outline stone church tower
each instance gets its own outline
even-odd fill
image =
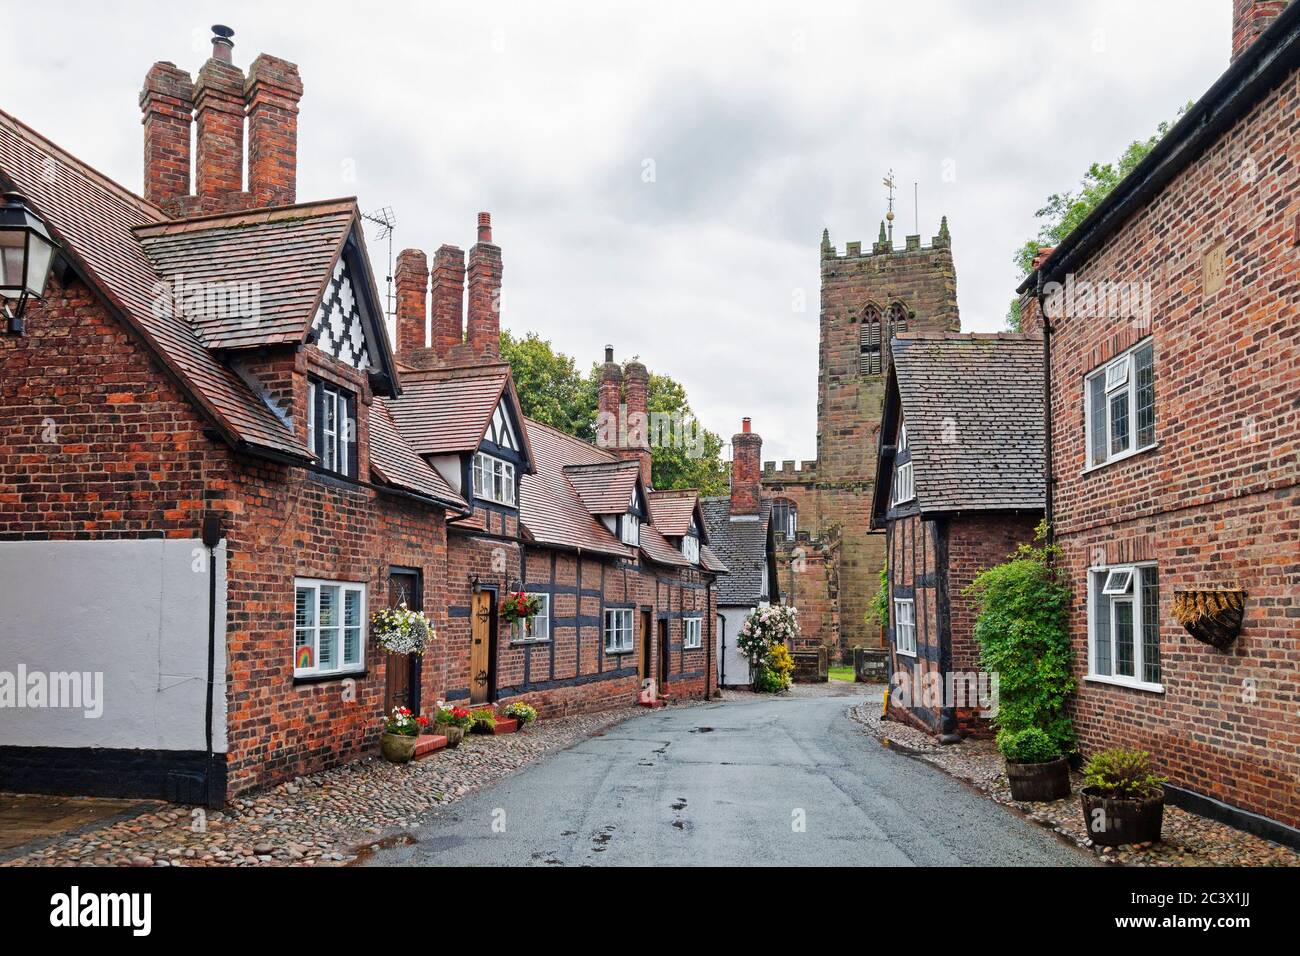
[[[786,533],[780,561],[782,590],[799,609],[804,649],[826,644],[831,658],[850,663],[855,646],[882,652],[874,657],[884,671],[882,631],[863,622],[869,603],[878,590],[885,549],[883,534],[869,531],[879,429],[889,360],[889,339],[898,333],[959,331],[956,278],[946,217],[928,246],[917,235],[907,236],[902,249],[894,246],[882,221],[878,240],[865,252],[860,242],[849,242],[840,256],[825,231],[822,236],[818,397],[817,457],[814,461],[764,463],[763,490],[774,499],[779,534],[797,526],[793,537]]]

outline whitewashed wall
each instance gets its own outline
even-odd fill
[[[81,709],[39,709],[0,707],[0,745],[183,750],[204,750],[208,627],[208,551],[198,539],[0,542],[0,672],[16,674],[21,663],[28,672],[102,672],[104,709],[98,718],[87,718]],[[214,750],[226,751],[225,634],[226,554],[224,541],[217,549],[216,651],[213,726]]]
[[[748,659],[736,649],[736,637],[746,618],[752,609],[747,607],[720,607],[719,614],[720,621],[717,630],[718,646],[715,659],[718,663],[718,680],[728,686],[748,685],[751,679]]]

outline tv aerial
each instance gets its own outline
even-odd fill
[[[395,214],[391,206],[385,206],[371,212],[362,214],[363,219],[377,226],[376,239],[380,241],[386,240],[388,253],[387,284],[387,315],[390,319],[394,316],[393,275],[393,235],[396,224]]]

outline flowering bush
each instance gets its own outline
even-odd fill
[[[403,602],[396,608],[379,610],[373,614],[371,620],[379,644],[386,651],[397,654],[423,654],[429,642],[434,639],[433,629],[423,614],[409,609]]]
[[[508,593],[503,601],[501,609],[501,616],[507,623],[511,624],[533,617],[541,611],[541,598],[535,595],[530,595],[523,591],[513,593]]]
[[[466,708],[458,706],[448,706],[440,701],[434,711],[434,722],[438,725],[448,725],[457,727],[467,730],[471,722],[471,712]]]
[[[522,725],[536,720],[537,716],[537,711],[533,706],[521,701],[517,701],[509,704],[503,710],[504,715],[515,719]]]
[[[478,734],[490,734],[494,732],[496,722],[494,710],[489,707],[475,709],[469,713],[470,723],[467,732]]]
[[[747,616],[737,636],[737,646],[750,660],[754,690],[762,692],[776,692],[789,689],[794,663],[786,645],[797,637],[799,633],[796,608],[786,606],[767,606],[756,609]]]
[[[391,735],[408,736],[417,736],[429,723],[428,718],[423,716],[415,717],[407,707],[399,706],[394,708],[389,716],[383,718],[383,732]]]

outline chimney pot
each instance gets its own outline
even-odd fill
[[[212,42],[213,51],[212,56],[221,61],[227,63],[232,63],[233,38],[234,32],[232,28],[218,24],[211,27],[213,33]]]
[[[742,422],[742,432],[732,437],[733,455],[731,471],[731,515],[755,515],[761,513],[762,438],[751,431],[751,419],[744,418]]]
[[[613,358],[614,351],[612,345],[607,345],[605,348],[605,363],[613,363]]]
[[[477,242],[482,243],[491,243],[492,239],[491,220],[489,212],[479,212],[478,217]]]
[[[751,417],[744,417],[742,420],[742,429],[743,433],[751,433]]]

